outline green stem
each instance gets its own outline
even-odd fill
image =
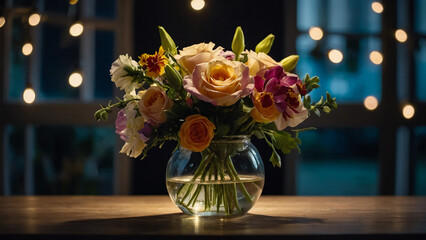
[[[245,196],[248,201],[252,202],[252,198],[248,192],[246,188],[242,182],[239,181],[241,181],[232,162],[231,156],[230,158],[228,155],[227,162],[229,164],[227,164],[232,173],[238,182],[238,186]]]

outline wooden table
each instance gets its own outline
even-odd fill
[[[212,239],[216,238],[243,239],[426,239],[426,197],[308,197],[262,196],[247,216],[231,219],[220,219],[200,218],[183,215],[178,208],[174,206],[168,196],[42,196],[22,197],[0,197],[0,239],[158,239]]]

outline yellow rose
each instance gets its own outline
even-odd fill
[[[184,89],[192,95],[203,101],[208,102],[216,106],[229,106],[235,103],[240,99],[250,94],[254,88],[253,79],[249,75],[249,68],[240,62],[223,59],[216,59],[206,63],[198,64],[191,75],[185,76],[183,82]]]
[[[253,119],[258,122],[264,123],[268,123],[273,121],[279,117],[281,113],[278,110],[275,106],[275,105],[272,94],[268,92],[259,92],[255,89],[253,92],[252,101],[255,107],[251,110],[250,114]]]
[[[198,115],[194,115],[188,116],[185,120],[185,122],[181,125],[179,133],[180,143],[181,146],[191,151],[196,152],[200,152],[207,148],[214,136],[215,125],[211,122],[205,117],[197,114]]]
[[[253,51],[249,50],[251,51],[244,51],[243,53],[247,54],[248,59],[245,63],[245,65],[249,67],[250,71],[249,72],[250,76],[254,76],[258,75],[259,76],[263,76],[266,71],[267,70],[276,66],[280,66],[280,64],[273,59],[268,55],[262,52],[257,53]]]
[[[157,124],[162,123],[166,121],[166,117],[165,110],[170,109],[173,103],[171,99],[167,95],[165,91],[161,88],[157,86],[151,86],[148,90],[144,91],[139,91],[137,95],[141,98],[138,104],[138,108],[141,114],[145,119],[147,121],[151,121]]]
[[[183,48],[183,50],[180,50],[178,55],[175,56],[176,60],[190,72],[188,73],[192,73],[196,65],[202,63],[208,62],[213,59],[218,58],[220,53],[223,51],[223,47],[218,47],[213,51],[215,44],[211,42],[207,44],[205,43],[195,44],[191,46]]]

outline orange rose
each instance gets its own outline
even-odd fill
[[[273,121],[279,117],[281,113],[278,110],[275,106],[275,105],[272,94],[267,92],[259,92],[255,90],[253,92],[252,101],[254,105],[254,107],[250,113],[251,116],[255,121],[263,123],[268,123]]]
[[[183,147],[194,152],[200,152],[207,148],[214,136],[215,125],[211,122],[205,117],[200,115],[191,115],[186,118],[184,123],[182,124],[179,132],[180,144]]]

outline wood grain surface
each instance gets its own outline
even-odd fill
[[[167,196],[16,196],[12,197],[0,197],[0,239],[212,239],[216,238],[245,239],[426,239],[426,197],[308,197],[262,196],[247,216],[226,219],[193,217],[182,214]]]

